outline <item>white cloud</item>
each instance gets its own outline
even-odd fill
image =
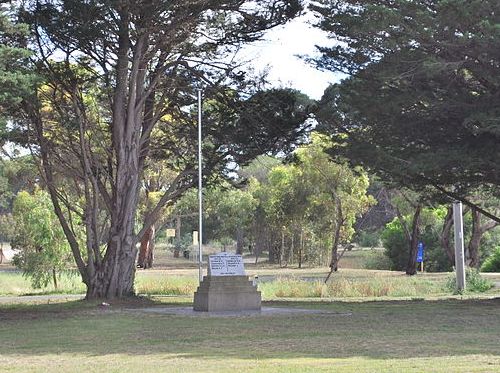
[[[258,71],[263,70],[269,65],[269,73],[268,78],[274,85],[294,88],[299,90],[313,98],[317,99],[321,97],[324,90],[329,84],[340,81],[342,75],[335,73],[321,71],[310,65],[298,56],[313,56],[318,54],[314,45],[331,45],[333,41],[328,39],[325,33],[318,29],[313,27],[308,23],[313,19],[310,14],[299,17],[284,25],[270,31],[266,35],[265,39],[243,49],[239,57],[246,60],[252,60],[252,66]]]

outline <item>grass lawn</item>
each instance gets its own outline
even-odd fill
[[[130,304],[113,304],[107,308],[101,308],[92,303],[79,302],[45,305],[0,305],[0,338],[2,345],[0,356],[0,372],[11,372],[252,372],[489,372],[500,371],[500,299],[486,300],[397,301],[387,302],[272,302],[265,306],[315,308],[330,312],[353,312],[350,316],[333,313],[235,317],[200,317],[132,312],[127,308],[161,305],[150,301],[134,302]],[[189,306],[189,302],[163,305]]]
[[[327,287],[322,283],[328,268],[279,268],[268,266],[246,266],[249,276],[259,276],[259,287],[266,301],[264,306],[309,308],[324,310],[319,314],[293,314],[235,317],[184,316],[141,312],[135,309],[158,306],[191,306],[193,292],[197,285],[197,269],[180,259],[154,270],[137,270],[136,289],[141,294],[176,295],[171,297],[131,300],[102,308],[97,303],[52,299],[50,304],[12,304],[0,301],[0,372],[253,372],[500,372],[500,299],[474,299],[474,294],[453,297],[443,287],[450,274],[419,274],[410,278],[399,272],[356,269],[364,254],[353,252],[351,268],[343,268],[333,275]],[[28,280],[5,264],[0,266],[0,295],[17,295],[41,292],[31,288]],[[81,293],[85,290],[79,278],[65,276],[60,282],[62,294]],[[500,287],[495,287],[482,295],[483,298],[500,297]],[[491,281],[500,283],[500,274],[487,274]],[[38,303],[48,303],[43,299],[38,299]],[[43,292],[54,292],[49,288]]]

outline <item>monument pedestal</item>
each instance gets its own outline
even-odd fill
[[[261,294],[246,275],[237,275],[235,276],[205,276],[203,280],[194,295],[194,311],[232,311],[261,310]]]

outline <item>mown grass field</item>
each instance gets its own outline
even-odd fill
[[[0,305],[0,338],[2,342],[0,357],[0,371],[6,372],[235,372],[500,372],[500,299],[487,300],[398,301],[386,302],[271,302],[265,306],[312,308],[323,310],[323,314],[305,314],[237,317],[200,317],[143,313],[136,308],[158,306],[189,306],[190,303],[163,304],[151,301],[116,304],[102,308],[93,303],[73,302],[62,304],[30,306]]]
[[[0,267],[0,372],[232,372],[500,372],[500,297],[500,289],[496,287],[480,295],[453,296],[444,286],[450,274],[419,274],[410,278],[399,272],[360,270],[365,253],[353,252],[341,270],[324,286],[327,268],[280,268],[265,266],[246,266],[250,277],[257,276],[265,307],[310,308],[323,311],[319,314],[280,314],[234,317],[192,316],[142,312],[144,307],[191,307],[193,291],[197,288],[197,269],[181,260],[172,261],[158,269],[136,272],[136,290],[149,297],[112,303],[110,307],[102,307],[97,302],[70,301],[60,298],[38,298],[36,302],[29,297],[13,298],[5,297],[55,292],[50,287],[42,291],[31,288],[29,281],[5,264]],[[61,280],[59,294],[81,294],[84,290],[78,276],[65,276]],[[500,282],[500,274],[487,274],[491,281]]]

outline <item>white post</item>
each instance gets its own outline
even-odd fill
[[[202,252],[202,221],[203,217],[202,212],[202,90],[198,88],[198,188],[199,210],[198,248],[199,277],[199,282],[201,283],[203,279]]]
[[[463,225],[462,208],[462,203],[457,201],[453,203],[454,234],[455,248],[455,265],[456,273],[457,291],[464,291],[466,286],[465,279],[464,249]]]

